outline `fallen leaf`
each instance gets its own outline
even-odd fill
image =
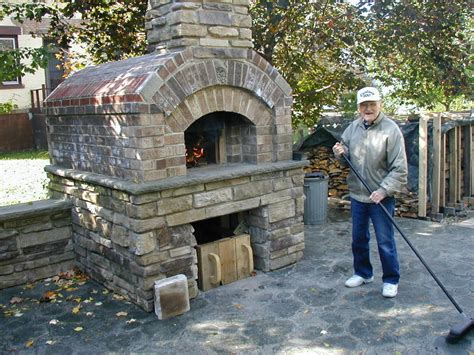
[[[83,300],[79,297],[78,298],[74,298],[74,301],[78,303],[79,303]]]
[[[102,294],[107,295],[105,294],[109,294],[109,291],[106,289],[105,288],[102,292]]]
[[[134,318],[131,319],[126,321],[127,324],[131,324],[136,322],[136,319],[132,319]]]
[[[83,327],[79,326],[79,327],[74,328],[74,331],[79,332],[83,330]]]
[[[325,335],[325,334],[329,333],[325,330],[323,330],[319,333]]]
[[[55,319],[51,319],[53,320],[50,320],[49,324],[54,325],[55,325],[59,324],[59,320]]]
[[[33,340],[29,340],[25,345],[27,345],[25,346],[29,348],[32,347],[34,345],[34,341]]]
[[[73,314],[78,314],[80,312],[81,306],[82,305],[77,305],[79,306],[74,307],[72,311]]]
[[[19,297],[15,297],[17,296],[11,298],[13,299],[10,300],[10,304],[17,304],[23,302],[23,299]]]
[[[121,311],[121,312],[116,313],[116,316],[119,317],[124,317],[128,315],[128,313],[126,312]]]
[[[113,297],[113,299],[118,300],[123,300],[126,298],[123,296],[118,294],[114,294]]]
[[[91,293],[93,294],[97,294],[99,292],[97,290],[93,289]]]
[[[55,299],[57,298],[58,294],[56,292],[52,291],[45,291],[40,299],[40,302],[50,302]]]
[[[102,306],[103,303],[101,302],[97,302],[96,301],[95,306]]]
[[[86,312],[86,316],[93,316],[94,313],[92,312]]]
[[[235,306],[234,304],[235,308],[240,309],[244,307],[240,304],[235,304]]]
[[[309,309],[305,309],[304,312],[304,314],[306,314],[310,313],[310,310]]]
[[[77,287],[69,287],[65,289],[66,291],[70,292],[74,291],[78,289]]]
[[[332,346],[328,343],[323,343],[325,347],[329,347]]]
[[[47,339],[46,344],[51,345],[55,344],[57,341],[53,340],[48,340]]]
[[[13,315],[16,317],[20,317],[24,315],[23,313],[18,312]]]

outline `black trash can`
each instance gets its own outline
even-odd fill
[[[321,172],[312,172],[305,174],[304,182],[304,192],[305,196],[304,209],[304,224],[307,225],[325,224],[327,219],[328,199],[328,176]]]

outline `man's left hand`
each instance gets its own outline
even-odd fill
[[[383,188],[379,188],[379,189],[373,192],[372,193],[370,196],[370,200],[373,202],[378,204],[379,203],[388,195],[385,189]]]

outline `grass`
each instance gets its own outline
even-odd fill
[[[0,152],[0,160],[30,160],[45,159],[49,159],[49,156],[48,151],[42,150],[33,150],[35,151],[31,151],[9,152]]]

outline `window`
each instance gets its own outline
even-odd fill
[[[15,36],[4,36],[0,35],[0,51],[15,50],[18,46],[17,41],[17,37]],[[2,82],[2,85],[6,86],[13,85],[21,85],[21,79],[22,78],[18,77],[17,78],[13,78],[12,80]]]
[[[0,51],[13,50],[18,48],[18,36],[21,32],[21,29],[19,27],[11,26],[0,26]],[[0,87],[4,88],[8,88],[21,86],[21,77],[11,78],[11,80],[0,82]]]

